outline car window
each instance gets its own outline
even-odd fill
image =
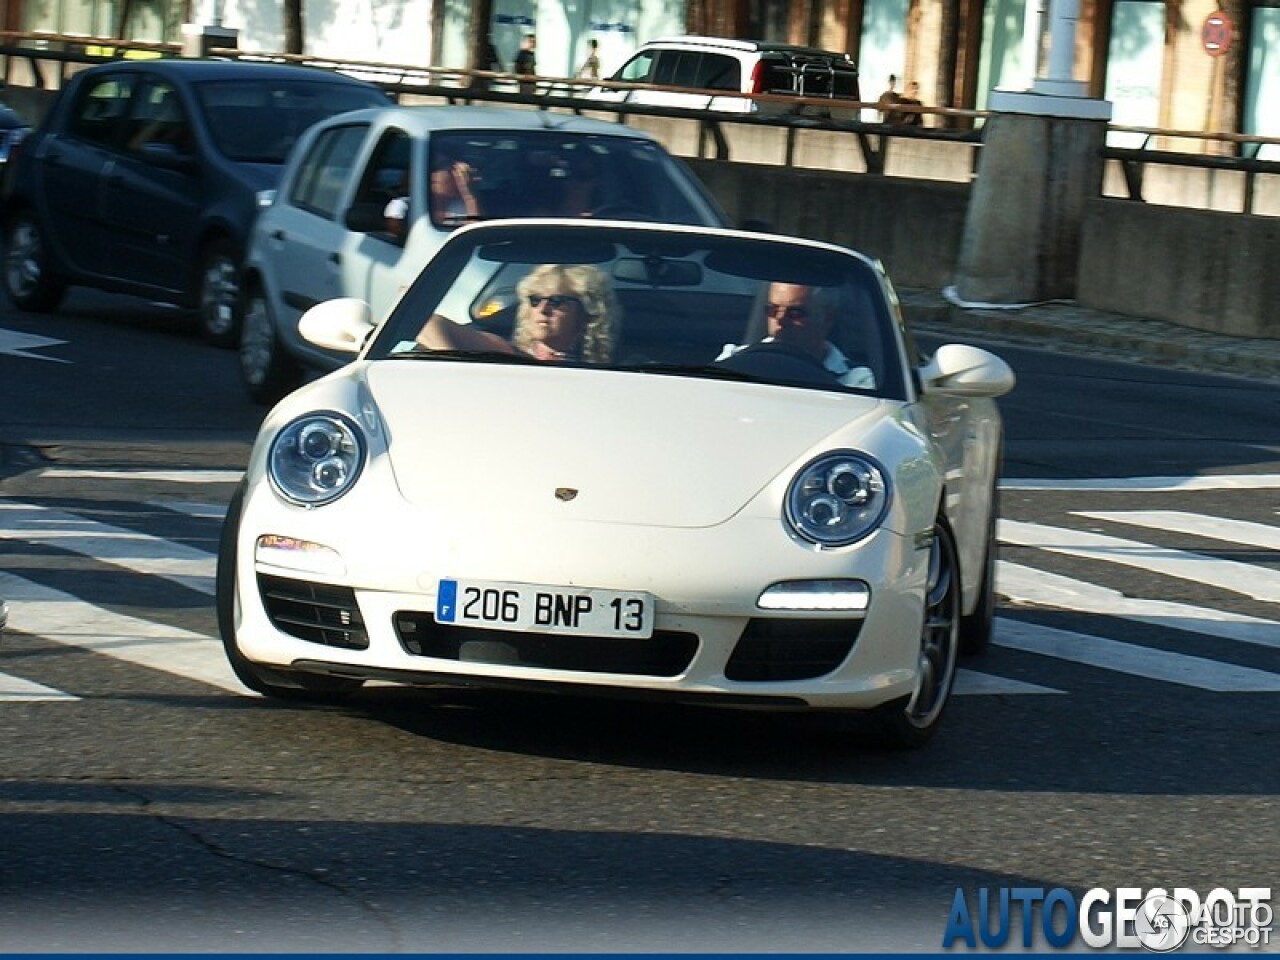
[[[704,53],[697,66],[697,72],[692,85],[702,89],[741,91],[741,65],[737,58],[713,53]]]
[[[657,53],[654,67],[651,78],[652,83],[663,86],[687,86],[688,82],[694,75],[696,54],[688,54],[683,51],[671,50],[664,50]]]
[[[255,79],[205,81],[197,86],[196,95],[217,148],[228,157],[237,161],[283,164],[295,143],[307,129],[320,120],[349,110],[386,105],[386,98],[376,88],[306,79]]]
[[[190,153],[192,146],[190,124],[177,89],[166,80],[148,79],[133,100],[128,126],[127,149],[144,154],[148,148],[169,148],[180,153]]]
[[[653,141],[613,136],[536,131],[437,132],[431,137],[428,162],[432,172],[462,166],[481,218],[547,216],[602,217],[696,224],[707,223],[706,208],[693,179],[680,164]],[[463,219],[436,220],[438,226],[457,226]]]
[[[368,124],[350,124],[336,126],[323,131],[315,140],[301,162],[288,196],[289,203],[333,220],[337,218],[343,191],[368,130]]]
[[[655,56],[650,52],[643,52],[636,55],[623,66],[613,78],[618,81],[635,82],[649,82],[652,75]]]
[[[489,362],[550,358],[527,346],[540,312],[574,315],[589,339],[558,358],[590,367],[620,369],[633,373],[759,382],[825,390],[846,390],[898,399],[907,397],[893,315],[873,266],[851,253],[781,240],[703,235],[643,228],[528,226],[472,230],[443,247],[391,314],[370,349],[371,360],[443,349],[450,358]],[[810,353],[769,325],[785,314],[793,327],[814,326],[819,310],[823,319]],[[423,327],[443,316],[448,330],[464,327],[471,333],[437,342]],[[803,307],[789,306],[801,286],[809,298],[808,321]]]
[[[102,77],[82,87],[77,101],[72,105],[67,130],[70,135],[92,142],[104,145],[111,145],[122,141],[129,113],[130,99],[133,91],[134,79],[131,75],[121,74]]]
[[[384,132],[374,149],[357,191],[354,203],[376,203],[382,205],[395,198],[408,196],[411,188],[410,179],[412,138],[403,129],[393,128]]]

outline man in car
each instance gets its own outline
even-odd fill
[[[765,336],[761,342],[793,347],[815,358],[837,381],[846,386],[869,388],[874,387],[873,371],[864,366],[854,366],[847,356],[829,339],[836,317],[835,307],[828,293],[819,287],[783,282],[774,282],[769,285],[765,308]],[[725,360],[746,349],[753,344],[726,344],[716,361]]]

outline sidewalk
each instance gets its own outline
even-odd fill
[[[1082,307],[1072,301],[1057,301],[1017,308],[961,307],[950,302],[941,291],[909,289],[898,291],[906,314],[913,327],[923,333],[958,339],[973,336],[1058,352],[1084,354],[1148,365],[1280,382],[1280,340],[1240,338],[1211,333],[1164,322],[1107,313]]]

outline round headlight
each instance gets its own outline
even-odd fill
[[[343,495],[354,483],[360,474],[365,458],[365,445],[359,429],[353,421],[339,413],[312,413],[288,424],[275,438],[269,455],[269,476],[274,487],[280,495],[291,502],[311,506],[329,503]]]
[[[822,546],[846,546],[864,538],[878,527],[887,512],[889,501],[889,484],[883,469],[870,457],[850,450],[823,455],[803,468],[791,483],[786,500],[786,520],[795,532],[804,539]]]

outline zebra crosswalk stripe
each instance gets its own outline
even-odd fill
[[[242,695],[247,692],[235,677],[226,660],[219,641],[201,634],[121,614],[96,606],[67,593],[6,573],[0,573],[0,595],[8,599],[10,608],[9,629],[40,636],[51,641],[100,653],[137,665],[198,681]]]
[[[1120,564],[1212,586],[1267,602],[1280,603],[1280,571],[1153,545],[1103,534],[1027,522],[1001,519],[998,524],[998,538],[1002,543],[1039,548],[1051,552]]]
[[[998,593],[1014,603],[1027,603],[1118,618],[1276,649],[1280,649],[1280,622],[1242,614],[1168,601],[1129,597],[1111,588],[1002,560],[998,562],[996,583]]]
[[[1069,631],[998,617],[994,642],[999,645],[1149,679],[1159,680],[1216,692],[1280,692],[1280,674]]]
[[[100,522],[62,510],[18,502],[0,502],[0,536],[76,552],[140,574],[162,577],[210,596],[215,592],[216,559],[211,554],[186,545]]]
[[[1076,511],[1077,516],[1195,536],[1245,546],[1280,551],[1280,528],[1258,523],[1227,518],[1210,517],[1177,511]]]

